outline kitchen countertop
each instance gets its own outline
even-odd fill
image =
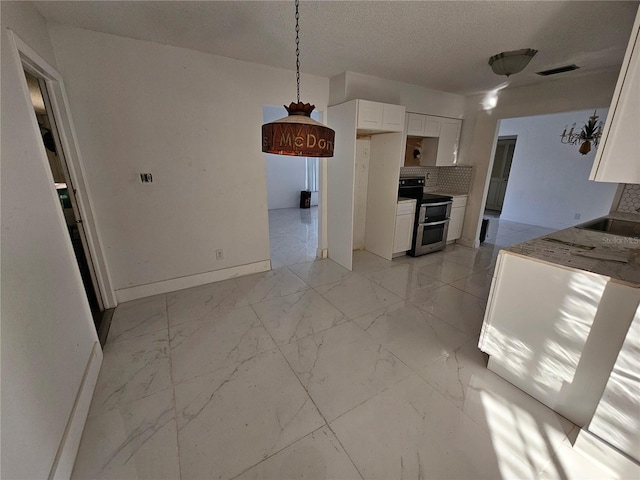
[[[416,200],[415,198],[403,197],[398,197],[397,199],[397,203],[403,203],[416,202]]]
[[[425,193],[441,195],[450,196],[468,196],[468,192],[460,191],[455,191],[451,190],[447,191],[441,190],[426,190],[426,188],[424,193]]]
[[[636,288],[640,288],[640,264],[592,258],[580,255],[581,253],[590,254],[605,253],[627,258],[631,250],[640,248],[640,238],[632,237],[624,237],[603,232],[571,227],[525,242],[511,246],[506,251],[564,266],[607,276],[613,279]],[[609,218],[640,222],[640,214],[617,212],[605,216]]]

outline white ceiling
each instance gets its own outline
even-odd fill
[[[346,70],[460,94],[471,94],[491,90],[506,80],[493,74],[487,63],[490,56],[500,52],[532,47],[540,51],[523,72],[511,77],[510,86],[548,81],[559,76],[546,78],[534,74],[538,71],[573,63],[582,67],[579,71],[564,73],[560,76],[574,76],[606,70],[618,70],[621,64],[639,1],[443,1],[302,1],[300,7],[300,47],[301,71],[329,78]],[[97,1],[43,1],[34,3],[46,19],[87,29],[187,48],[247,61],[295,70],[295,11],[293,1]]]

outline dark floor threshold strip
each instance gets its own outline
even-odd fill
[[[114,308],[108,309],[102,312],[102,317],[97,331],[101,347],[104,348],[104,344],[105,345],[115,309]]]

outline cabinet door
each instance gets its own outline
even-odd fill
[[[640,162],[637,157],[640,149],[640,140],[638,134],[638,127],[640,123],[640,11],[639,8],[621,71],[618,80],[600,144],[598,148],[590,176],[590,180],[609,182],[640,183]]]
[[[459,136],[462,121],[457,119],[443,119],[440,130],[436,160],[436,166],[448,166],[455,165],[457,162]]]
[[[389,132],[402,132],[404,129],[405,111],[405,107],[396,105],[387,104],[383,104],[382,129]]]
[[[438,137],[440,133],[440,129],[442,118],[427,115],[412,113],[408,113],[406,117],[407,127],[407,135],[411,136],[428,137]]]
[[[442,119],[438,117],[429,116],[425,116],[424,125],[424,136],[429,137],[439,137],[442,123]]]
[[[419,137],[424,136],[426,122],[427,116],[425,115],[413,113],[409,113],[406,115],[407,129],[406,135],[411,136],[417,136]]]
[[[393,252],[393,254],[406,251],[411,248],[412,234],[414,219],[413,213],[408,215],[400,215],[396,216]]]
[[[463,224],[466,207],[456,207],[451,209],[450,219],[448,231],[447,236],[447,241],[452,241],[457,239],[461,237],[461,235]]]
[[[604,392],[589,426],[589,430],[631,457],[640,462],[640,418],[637,414],[640,410],[640,376],[638,372],[638,352],[640,352],[640,306],[633,320],[605,388]]]
[[[358,100],[358,114],[357,127],[360,129],[374,129],[378,130],[382,129],[384,104],[363,100]]]

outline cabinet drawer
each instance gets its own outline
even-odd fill
[[[410,202],[401,202],[397,204],[396,213],[396,215],[401,215],[414,214],[416,209],[416,203],[417,202],[414,201]]]
[[[463,207],[467,205],[468,196],[464,195],[460,196],[453,196],[452,208],[461,207]]]

